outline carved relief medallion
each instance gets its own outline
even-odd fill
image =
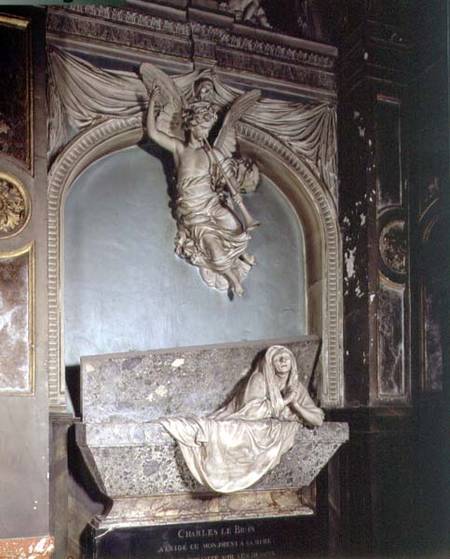
[[[405,225],[404,219],[397,219],[387,223],[381,230],[379,241],[379,247],[382,260],[389,271],[395,274],[403,276],[406,274],[407,243]]]
[[[24,187],[16,178],[4,173],[0,173],[0,238],[10,237],[16,234],[24,228],[30,216],[30,206],[28,196]]]

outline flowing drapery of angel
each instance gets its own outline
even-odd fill
[[[160,422],[178,443],[190,472],[199,483],[216,492],[229,493],[245,489],[254,484],[279,463],[281,458],[294,444],[300,418],[317,427],[323,423],[323,412],[313,402],[306,389],[300,382],[293,353],[283,346],[271,346],[246,382],[239,385],[229,403],[208,417],[174,417],[160,418]],[[276,359],[283,355],[290,363],[290,369],[281,373],[276,370]],[[290,402],[286,396],[292,394]]]
[[[142,81],[136,73],[101,69],[80,58],[53,47],[49,52],[51,86],[50,90],[51,152],[56,152],[68,141],[64,129],[64,110],[67,116],[68,123],[74,130],[82,130],[102,118],[123,118],[137,116],[145,112],[148,104],[148,94]],[[295,103],[271,99],[261,99],[242,117],[242,121],[268,132],[277,138],[304,159],[329,188],[332,194],[336,195],[337,174],[336,129],[336,111],[334,106],[327,104],[317,104]],[[224,106],[230,104],[243,92],[235,88],[223,85],[209,70],[203,70],[172,78],[180,93],[188,99],[193,98],[193,84],[199,77],[208,76],[214,83],[217,104]]]

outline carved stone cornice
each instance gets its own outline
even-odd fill
[[[220,67],[246,71],[271,78],[285,81],[305,84],[312,87],[333,90],[335,86],[334,67],[334,58],[323,54],[278,43],[274,40],[262,40],[254,37],[241,35],[233,31],[197,22],[191,22],[195,56],[215,61]]]
[[[199,36],[203,40],[210,40],[221,46],[235,48],[238,50],[298,64],[306,64],[327,70],[331,70],[334,66],[334,57],[303,49],[296,48],[286,45],[280,44],[275,41],[257,39],[252,37],[247,37],[231,31],[218,27],[197,22],[191,22],[192,33]]]
[[[154,15],[137,12],[127,9],[110,6],[94,5],[72,5],[67,11],[82,14],[107,21],[119,23],[144,28],[148,30],[173,34],[179,37],[184,37],[189,38],[190,34],[190,28],[187,22],[176,21],[162,18]]]
[[[105,6],[74,6],[70,9],[49,9],[47,21],[47,30],[58,35],[79,37],[84,39],[109,43],[113,42],[117,45],[184,58],[189,58],[191,54],[190,30],[188,25],[179,22],[168,20],[153,16],[139,14],[134,23],[130,13],[126,10]]]
[[[334,70],[337,53],[333,47],[282,35],[278,33],[237,24],[232,19],[213,14],[206,22],[199,10],[172,9],[162,16],[130,9],[105,6],[80,5],[67,8],[48,8],[48,32],[54,35],[82,39],[98,43],[113,41],[117,45],[178,58],[190,62],[201,61],[205,64],[243,71],[269,78],[298,84],[333,94],[335,89],[335,75]],[[149,4],[149,12],[153,7]]]

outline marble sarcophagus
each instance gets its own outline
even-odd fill
[[[183,460],[179,447],[159,422],[159,418],[179,416],[206,416],[219,408],[231,398],[234,388],[248,376],[260,356],[273,343],[281,343],[291,351],[296,359],[300,381],[307,388],[315,365],[320,342],[317,336],[306,336],[298,339],[253,342],[84,357],[81,366],[83,423],[78,426],[77,437],[78,444],[97,483],[113,505],[95,523],[102,528],[279,516],[305,515],[314,513],[313,491],[308,488],[339,447],[348,439],[348,426],[342,423],[326,422],[315,428],[299,425],[293,447],[281,457],[281,462],[249,489],[225,495],[213,493],[195,481]]]

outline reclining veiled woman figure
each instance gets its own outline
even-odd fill
[[[159,421],[179,444],[186,462],[193,476],[198,482],[216,492],[229,493],[244,489],[252,485],[278,464],[283,454],[294,445],[295,437],[300,421],[312,426],[320,426],[324,419],[324,412],[317,407],[300,381],[294,356],[285,346],[271,346],[260,361],[256,369],[227,405],[207,417],[186,417],[164,418]]]

